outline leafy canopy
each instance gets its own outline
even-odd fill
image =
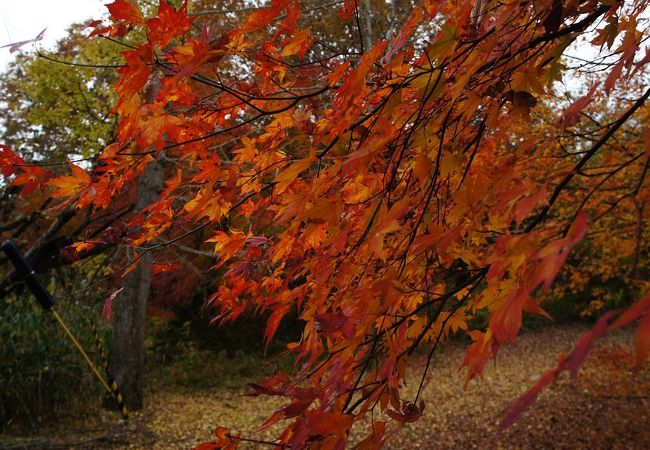
[[[344,26],[331,40],[296,0],[275,0],[251,12],[237,28],[225,31],[208,25],[200,11],[190,14],[187,1],[175,9],[162,0],[156,16],[148,17],[130,0],[109,3],[110,23],[94,23],[92,34],[118,41],[127,34],[135,44],[125,49],[115,86],[116,139],[101,152],[90,172],[73,165],[70,174],[54,178],[38,165],[27,165],[7,147],[2,149],[3,174],[16,185],[45,190],[65,203],[100,214],[125,193],[153,159],[165,165],[165,190],[145,209],[122,240],[141,252],[157,252],[201,238],[201,251],[213,251],[223,275],[210,301],[220,321],[234,320],[246,310],[270,313],[265,335],[267,346],[286,314],[297,309],[303,327],[302,338],[287,347],[296,354],[299,369],[294,377],[281,373],[252,386],[252,395],[279,395],[288,399],[262,426],[285,420],[286,426],[275,444],[301,448],[343,448],[353,423],[372,410],[377,413],[372,433],[358,445],[363,449],[379,448],[397,426],[420,418],[426,406],[419,399],[436,346],[453,333],[466,333],[473,341],[464,360],[468,382],[478,376],[504,343],[515,341],[524,313],[545,314],[541,304],[573,249],[594,230],[625,243],[634,262],[633,284],[647,292],[641,273],[649,252],[643,236],[648,209],[646,114],[648,50],[642,50],[648,1],[542,0],[533,2],[423,1],[384,39],[367,40],[357,3],[349,0],[325,6],[319,12]],[[640,364],[650,352],[650,296],[623,311],[604,314],[593,329],[507,413],[503,426],[510,424],[561,371],[568,370],[575,376],[593,341],[610,330],[639,320],[636,348]],[[568,101],[557,98],[569,69],[571,45],[577,42],[601,55],[576,68],[605,75],[592,80],[578,99],[567,89]],[[421,386],[415,398],[400,398],[408,360],[424,348],[427,363],[416,371]],[[215,441],[199,448],[234,448],[240,437],[218,426]],[[472,328],[469,321],[479,313],[489,316],[484,327]],[[642,205],[623,217],[616,208]],[[602,105],[598,116],[586,112],[595,103]]]

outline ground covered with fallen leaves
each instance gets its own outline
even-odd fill
[[[463,388],[465,373],[460,368],[466,346],[459,342],[451,342],[434,357],[423,398],[426,406],[422,420],[397,429],[387,445],[388,449],[525,448],[644,449],[650,448],[650,364],[635,371],[632,348],[633,332],[629,330],[610,336],[595,347],[575,383],[566,375],[544,392],[533,406],[514,425],[497,437],[495,432],[503,412],[546,369],[554,365],[559,353],[568,351],[586,327],[573,325],[549,327],[524,333],[515,345],[502,349],[496,362],[487,369],[482,380]],[[208,390],[179,388],[166,383],[152,383],[144,411],[133,413],[127,425],[115,413],[97,408],[75,413],[55,424],[47,424],[23,436],[0,436],[0,449],[72,448],[89,449],[186,449],[211,439],[214,427],[218,425],[241,431],[244,438],[271,439],[277,427],[257,434],[255,430],[280,404],[277,398],[244,397],[246,377],[242,377],[241,385]],[[423,365],[415,365],[403,398],[415,397]],[[365,434],[371,419],[352,430],[351,442],[359,441]],[[263,448],[261,444],[242,442],[241,448]]]

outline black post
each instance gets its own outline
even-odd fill
[[[1,248],[5,253],[14,266],[19,276],[21,276],[44,310],[49,310],[55,304],[54,300],[50,294],[42,284],[38,278],[35,272],[13,241],[8,240],[2,243]]]

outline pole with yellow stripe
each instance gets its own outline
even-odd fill
[[[92,319],[89,319],[90,327],[93,334],[98,353],[104,365],[107,381],[112,395],[116,402],[120,412],[124,418],[128,418],[128,411],[121,393],[116,382],[111,373],[108,359],[105,351],[95,323]]]
[[[14,266],[18,275],[22,277],[28,287],[44,310],[49,311],[73,344],[81,354],[88,366],[90,370],[99,381],[107,392],[114,397],[118,404],[122,416],[124,420],[128,419],[128,413],[121,395],[114,380],[112,382],[113,387],[106,381],[88,355],[81,344],[76,338],[64,321],[53,307],[55,303],[53,298],[37,277],[35,272],[21,253],[15,244],[11,241],[6,241],[2,243],[1,248],[5,253]]]

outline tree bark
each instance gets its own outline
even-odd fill
[[[145,351],[144,347],[146,308],[151,285],[153,255],[150,251],[142,255],[137,266],[124,276],[123,289],[116,299],[113,309],[113,342],[111,358],[111,369],[128,409],[137,410],[143,407],[143,397],[145,362]],[[152,162],[146,168],[138,181],[136,188],[136,199],[135,210],[139,212],[156,199],[162,190],[163,169],[158,162]],[[132,261],[134,257],[133,251],[129,248],[127,260]]]
[[[366,0],[365,3],[366,8],[365,15],[366,22],[365,37],[364,48],[367,50],[371,49],[373,45],[372,16],[373,12],[371,0]]]

